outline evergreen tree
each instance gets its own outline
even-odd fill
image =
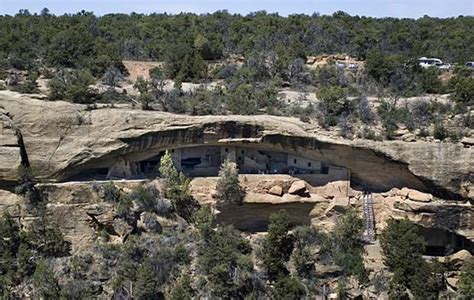
[[[356,275],[361,282],[365,282],[367,279],[367,274],[364,266],[362,254],[363,254],[363,246],[361,238],[363,231],[363,222],[355,210],[348,210],[336,225],[333,235],[332,252],[334,257],[335,263],[341,267],[346,275]]]
[[[262,261],[268,276],[272,280],[274,280],[280,276],[284,276],[288,274],[286,263],[289,259],[293,248],[293,238],[289,233],[290,225],[286,211],[282,210],[278,212],[270,215],[268,230],[268,234],[263,241],[262,251]]]
[[[468,299],[474,298],[474,258],[471,257],[470,259],[465,262],[461,270],[460,278],[459,283],[459,290],[460,294]]]
[[[244,192],[240,185],[239,181],[238,172],[236,164],[228,160],[225,160],[220,169],[219,173],[219,177],[216,188],[217,192],[217,196],[219,200],[223,202],[227,202],[237,204],[242,204],[244,196]]]
[[[170,294],[169,299],[172,300],[189,300],[193,299],[194,295],[194,291],[191,286],[191,278],[188,274],[184,274],[177,282],[172,291]]]
[[[425,243],[422,237],[418,234],[418,230],[415,224],[406,219],[402,220],[395,220],[391,219],[382,233],[380,237],[380,242],[384,256],[384,261],[388,268],[393,274],[390,286],[390,294],[394,297],[402,297],[406,295],[406,290],[409,289],[417,299],[434,299],[438,297],[440,292],[445,289],[446,284],[444,278],[445,267],[437,262],[427,262],[423,259],[422,255],[425,249]]]
[[[161,299],[165,299],[161,291],[161,286],[159,281],[152,267],[153,267],[150,261],[146,260],[140,267],[138,271],[137,276],[136,282],[134,288],[134,295],[137,299],[144,300]]]
[[[279,300],[293,299],[294,300],[303,299],[306,294],[306,289],[302,282],[295,277],[291,277],[283,276],[278,278],[273,289],[272,294],[272,299]]]
[[[252,278],[253,268],[253,264],[249,255],[251,251],[249,243],[240,236],[240,233],[231,226],[224,226],[210,232],[208,237],[200,247],[199,252],[198,263],[199,267],[206,276],[209,283],[209,288],[213,297],[228,299],[242,299],[253,290]]]
[[[55,278],[54,274],[44,259],[37,264],[33,277],[34,294],[37,298],[46,299],[58,299],[60,292],[60,288],[56,278]]]
[[[189,192],[189,187],[190,181],[183,173],[178,171],[174,165],[173,159],[170,152],[167,150],[160,160],[160,165],[159,169],[161,176],[164,180],[164,184],[165,196],[173,201],[176,210],[180,215],[188,220],[191,220],[196,205]]]

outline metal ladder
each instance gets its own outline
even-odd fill
[[[363,240],[369,243],[371,243],[375,242],[375,220],[374,216],[373,203],[372,194],[370,193],[364,193],[363,196],[363,207],[364,223],[364,227]]]

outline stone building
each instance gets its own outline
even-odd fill
[[[349,180],[350,174],[348,169],[332,165],[319,161],[285,152],[279,152],[249,147],[224,145],[220,146],[198,146],[169,149],[177,169],[191,177],[206,177],[217,176],[221,165],[226,159],[236,163],[240,174],[288,174],[297,176],[301,176],[310,181],[322,184],[332,181],[341,180]],[[159,175],[159,163],[164,151],[162,151],[156,155],[140,161],[132,161],[120,158],[108,170],[107,179],[114,178],[125,178],[129,179],[138,178],[151,177]]]

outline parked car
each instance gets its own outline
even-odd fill
[[[419,65],[424,68],[426,68],[434,66],[438,66],[438,67],[443,65],[443,63],[440,59],[436,58],[429,58],[423,57],[418,59]]]
[[[474,68],[474,61],[469,61],[471,62],[467,62],[466,61],[465,66],[469,68]]]

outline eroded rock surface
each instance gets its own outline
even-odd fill
[[[110,166],[122,157],[136,161],[155,155],[161,150],[184,145],[220,145],[225,144],[246,145],[250,143],[257,148],[268,149],[296,154],[348,168],[354,183],[359,183],[378,191],[388,190],[394,187],[408,187],[440,196],[453,197],[468,197],[472,187],[470,175],[474,164],[473,150],[469,145],[463,144],[420,142],[352,140],[335,139],[319,135],[315,128],[294,118],[266,116],[206,116],[198,117],[120,108],[104,108],[88,110],[86,106],[57,101],[53,102],[38,100],[7,91],[0,91],[0,105],[15,125],[21,131],[32,168],[39,179],[54,181],[66,180],[85,170]],[[17,149],[2,141],[0,148],[0,182],[15,181],[19,157]],[[4,135],[12,139],[7,127]]]

